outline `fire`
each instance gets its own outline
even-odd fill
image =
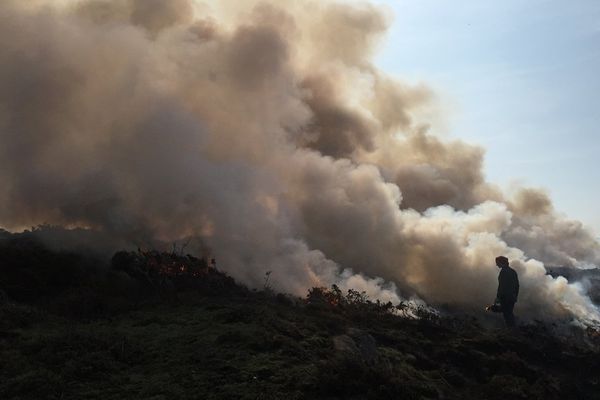
[[[172,252],[146,251],[138,250],[138,252],[120,252],[114,255],[112,263],[115,269],[121,270],[133,277],[153,284],[157,282],[162,283],[165,279],[169,280],[178,279],[196,279],[205,277],[211,274],[217,273],[215,259],[196,258],[190,255],[183,256]]]

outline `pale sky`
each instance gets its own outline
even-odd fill
[[[486,174],[489,180],[506,188],[513,182],[544,188],[550,193],[557,209],[591,227],[600,236],[600,213],[597,208],[600,200],[598,156],[600,147],[600,0],[502,0],[373,0],[387,5],[394,14],[394,19],[376,62],[383,70],[408,82],[424,82],[436,91],[448,110],[446,114],[448,135],[483,145],[486,149]]]

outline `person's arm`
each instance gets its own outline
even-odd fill
[[[518,297],[520,287],[519,282],[518,275],[515,270],[514,274],[515,284],[515,303]]]
[[[505,284],[503,274],[503,270],[501,270],[498,277],[498,286],[497,293],[495,301],[495,304],[499,304],[503,293]]]

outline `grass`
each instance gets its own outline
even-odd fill
[[[29,280],[17,280],[15,276],[35,276],[34,285],[45,285],[44,279],[56,281],[34,248],[21,247],[18,266],[27,274],[2,271],[10,267],[0,245],[0,282],[11,276],[10,284],[3,288],[9,298],[0,303],[0,399],[362,399],[531,399],[600,398],[600,357],[597,348],[554,337],[544,326],[527,326],[512,332],[484,328],[471,318],[406,318],[390,312],[388,305],[372,303],[355,292],[346,297],[336,290],[313,289],[308,302],[272,293],[251,291],[239,286],[219,286],[220,290],[190,288],[166,295],[145,290],[123,276],[107,270],[102,275],[96,267],[92,275],[85,274],[90,261],[85,258],[55,254],[48,259],[64,263],[57,269],[72,271],[84,279],[63,281],[59,288],[48,288],[38,295],[32,289],[17,301],[11,291],[28,285]],[[352,333],[373,339],[377,353],[373,359],[335,349],[334,338]],[[44,274],[37,275],[36,268],[44,268]],[[336,307],[330,304],[331,296],[335,297]],[[36,262],[26,262],[31,255]]]
[[[45,314],[32,307],[7,303],[2,306],[3,329],[0,344],[0,394],[3,399],[71,399],[91,398],[114,399],[133,398],[156,399],[228,399],[445,398],[598,398],[598,354],[564,344],[539,332],[508,333],[485,330],[474,325],[457,329],[387,315],[367,324],[338,310],[316,308],[279,302],[275,299],[250,292],[247,297],[207,297],[192,293],[185,293],[185,301],[150,304],[110,317],[80,320]],[[337,353],[331,339],[347,331],[350,326],[372,335],[376,342],[378,358],[373,366]]]

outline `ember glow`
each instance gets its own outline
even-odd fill
[[[180,280],[188,283],[193,282],[196,278],[202,280],[209,276],[217,273],[215,263],[205,259],[199,259],[190,255],[184,256],[172,252],[144,251],[138,250],[138,252],[118,252],[112,259],[112,265],[114,269],[122,271],[143,283],[153,287],[160,288],[168,283],[176,283]]]
[[[88,226],[128,242],[176,241],[194,237],[189,251],[210,247],[224,270],[248,285],[260,288],[265,271],[273,271],[271,282],[276,289],[302,295],[311,287],[337,284],[343,291],[352,288],[386,302],[417,296],[432,305],[447,304],[467,310],[478,310],[494,298],[497,272],[493,257],[504,253],[518,271],[523,288],[516,312],[523,316],[574,318],[582,322],[599,321],[599,312],[581,287],[547,275],[543,263],[573,266],[600,264],[600,244],[581,223],[559,216],[545,192],[526,187],[509,196],[486,180],[483,172],[484,148],[459,141],[442,139],[429,132],[427,115],[434,112],[435,94],[425,85],[410,85],[387,76],[372,63],[373,51],[390,23],[384,12],[373,5],[327,1],[233,1],[147,0],[31,1],[4,0],[0,5],[0,192],[0,225],[10,229],[44,223],[67,226]]]

